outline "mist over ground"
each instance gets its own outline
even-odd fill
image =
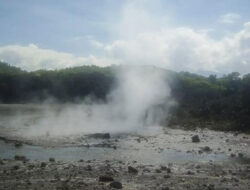
[[[163,71],[154,67],[149,66],[147,67],[120,67],[116,69],[116,86],[107,96],[107,102],[99,102],[92,98],[87,98],[78,104],[67,104],[60,109],[56,111],[48,105],[46,116],[35,122],[29,130],[25,132],[26,135],[39,136],[43,135],[50,136],[64,136],[77,134],[81,133],[86,134],[90,133],[107,132],[111,133],[134,132],[142,130],[147,126],[158,126],[166,121],[168,110],[174,103],[171,97],[171,91],[166,82],[166,73]]]

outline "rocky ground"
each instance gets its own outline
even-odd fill
[[[203,163],[172,164],[162,165],[148,165],[135,162],[126,162],[107,160],[103,162],[95,160],[90,161],[66,162],[52,160],[44,162],[34,161],[27,161],[22,157],[16,157],[16,160],[1,160],[0,165],[0,189],[97,189],[142,189],[159,189],[163,190],[172,189],[206,189],[210,190],[215,189],[233,189],[238,190],[242,189],[247,190],[250,186],[250,165],[229,164]]]
[[[63,138],[58,140],[55,144],[47,139],[43,141],[39,141],[41,146],[41,142],[46,142],[44,145],[52,144],[54,147],[58,143],[66,147],[71,146],[76,146],[84,148],[90,153],[99,149],[105,149],[109,150],[104,156],[101,152],[96,152],[97,156],[92,159],[88,160],[84,158],[76,161],[60,161],[56,157],[38,161],[21,155],[6,159],[0,159],[0,189],[106,189],[142,189],[158,189],[162,190],[173,189],[204,189],[237,190],[241,189],[248,190],[250,187],[250,138],[247,134],[231,132],[218,132],[210,130],[203,130],[187,131],[180,129],[166,129],[155,134],[150,133],[129,135],[123,136],[108,134],[99,134],[89,135],[83,138]],[[14,140],[10,136],[2,138],[3,143],[11,144],[15,150],[20,150],[25,149],[25,142],[29,142],[29,144],[34,144],[38,141]]]

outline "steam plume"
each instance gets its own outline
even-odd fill
[[[117,87],[108,94],[108,103],[97,103],[93,101],[85,100],[82,104],[66,106],[58,112],[48,110],[47,116],[41,119],[31,127],[29,134],[36,135],[43,135],[47,134],[52,135],[70,135],[82,133],[111,132],[111,133],[120,132],[128,132],[137,131],[147,125],[159,125],[164,120],[167,115],[167,110],[172,103],[170,100],[170,89],[166,82],[166,73],[162,70],[150,66],[138,67],[133,66],[129,67],[119,67],[116,72],[117,83]]]

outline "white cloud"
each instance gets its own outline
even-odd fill
[[[101,48],[105,45],[104,44],[96,40],[92,39],[90,39],[89,42],[93,47],[97,48]]]
[[[108,65],[113,64],[111,60],[107,60],[104,58],[98,58],[90,54],[88,57],[78,57],[71,54],[48,49],[42,49],[33,44],[26,45],[28,46],[14,45],[4,46],[0,47],[0,59],[5,61],[11,64],[22,68],[29,71],[33,70],[44,69],[58,69],[62,68],[69,67],[84,65],[95,65],[104,66]]]
[[[250,27],[250,22],[248,22],[244,23],[245,30],[246,29],[248,29],[249,31]]]
[[[155,32],[141,33],[137,35],[132,39],[126,40],[117,40],[110,44],[105,46],[105,50],[109,58],[114,58],[118,60],[122,63],[143,64],[151,64],[174,70],[182,70],[195,72],[206,71],[211,71],[215,72],[226,73],[234,71],[238,71],[242,73],[250,72],[250,31],[247,23],[241,31],[230,36],[217,41],[213,39],[206,33],[194,30],[194,29],[185,27],[183,28],[176,28]]]
[[[219,18],[219,22],[221,23],[228,24],[232,24],[239,20],[241,17],[239,14],[233,13],[228,13],[224,15],[223,15]]]
[[[102,51],[104,56],[98,57],[91,55],[84,57],[78,57],[68,53],[59,52],[54,50],[42,49],[33,44],[25,46],[15,45],[4,46],[0,47],[0,60],[4,60],[9,63],[27,70],[46,69],[57,69],[82,65],[92,65],[105,66],[113,64],[147,64],[154,65],[178,71],[205,72],[210,71],[222,73],[227,73],[235,71],[241,72],[242,74],[250,72],[250,29],[248,21],[240,31],[230,36],[225,37],[220,40],[215,40],[209,36],[209,32],[197,31],[191,28],[185,27],[166,29],[165,30],[141,32],[129,38],[121,38],[110,43],[106,44],[91,39],[97,46],[100,51]]]

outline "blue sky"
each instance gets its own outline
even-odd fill
[[[147,0],[129,0],[125,1],[109,0],[45,0],[41,1],[35,0],[0,0],[0,59],[28,70],[59,68],[84,64],[95,64],[103,66],[114,64],[134,63],[139,64],[152,64],[176,70],[187,70],[195,72],[205,71],[222,72],[226,73],[236,70],[250,72],[249,59],[250,61],[249,45],[244,45],[243,51],[240,43],[246,44],[249,39],[249,27],[247,23],[250,21],[250,0]],[[233,52],[234,56],[231,55],[234,48],[240,48]],[[181,54],[185,56],[180,58]]]

